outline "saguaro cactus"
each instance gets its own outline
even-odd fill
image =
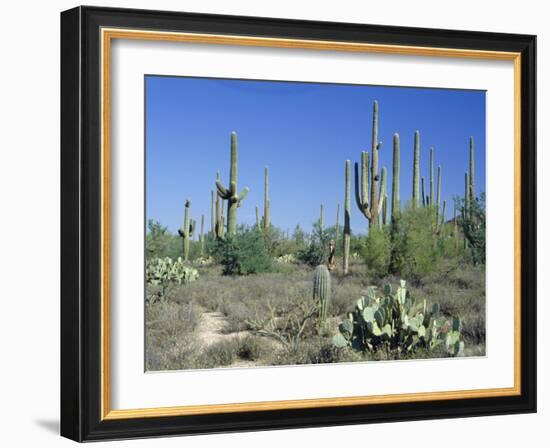
[[[426,177],[422,176],[421,180],[421,184],[422,202],[422,206],[425,207],[426,207],[426,203],[425,186],[425,178]]]
[[[318,303],[319,311],[319,317],[321,321],[325,321],[327,316],[328,306],[331,294],[331,275],[326,265],[320,265],[315,268],[313,278],[313,300]]]
[[[204,225],[204,214],[201,214],[201,222],[200,241],[200,253],[202,257],[204,254],[205,248],[205,244]]]
[[[463,219],[467,219],[466,218],[468,214],[469,207],[470,191],[470,185],[468,172],[465,172],[465,185],[464,202],[464,206]]]
[[[469,173],[470,191],[470,203],[473,203],[475,200],[475,182],[474,177],[475,177],[474,146],[474,139],[472,135],[470,138],[470,164],[469,168],[470,174]]]
[[[440,204],[441,196],[441,166],[438,166],[437,177],[437,194],[436,215],[436,224],[439,220],[441,202]]]
[[[377,213],[378,217],[378,224],[381,229],[383,224],[385,220],[384,214],[386,211],[386,203],[387,199],[386,188],[386,169],[387,168],[383,167],[381,173],[380,186],[379,197],[379,201]]]
[[[270,227],[270,202],[269,193],[268,174],[269,176],[268,169],[266,165],[264,173],[264,235],[268,235]]]
[[[259,207],[257,205],[255,209],[256,215],[256,227],[258,231],[261,231],[261,224],[259,211]]]
[[[430,173],[429,171],[430,176],[429,180],[430,184],[430,207],[434,208],[435,204],[435,200],[434,183],[434,149],[432,146],[430,149]]]
[[[414,135],[414,143],[413,166],[413,187],[412,208],[418,208],[419,204],[419,181],[420,147],[420,135],[418,129]]]
[[[212,236],[216,233],[215,230],[216,223],[215,210],[215,200],[214,198],[215,194],[213,190],[211,190],[211,226],[210,231]]]
[[[381,147],[382,143],[378,141],[378,103],[374,100],[373,113],[372,146],[371,151],[372,157],[370,169],[370,201],[369,198],[369,156],[368,152],[363,151],[361,155],[361,178],[359,178],[359,166],[355,162],[355,195],[357,206],[369,222],[369,227],[379,222],[378,218],[381,211],[378,204],[384,199],[379,193],[379,186],[380,178],[378,172],[378,153]]]
[[[340,203],[338,203],[337,206],[336,222],[335,229],[335,240],[337,243],[339,235],[340,216]]]
[[[240,205],[240,202],[245,198],[249,190],[247,187],[239,193],[237,193],[238,172],[238,155],[237,134],[233,131],[231,134],[231,150],[230,173],[230,180],[229,189],[223,186],[219,177],[216,182],[217,190],[219,196],[227,201],[227,230],[229,235],[235,235],[237,226],[237,209]]]
[[[192,226],[192,221],[190,218],[190,207],[191,203],[188,199],[185,202],[184,223],[183,228],[178,230],[179,235],[182,237],[183,243],[183,255],[184,261],[188,261],[189,257],[189,243],[191,234],[194,230]]]
[[[320,204],[320,210],[319,225],[321,232],[324,228],[324,217],[323,204]]]
[[[441,216],[441,220],[440,224],[442,227],[445,223],[446,216],[445,218],[446,212],[446,200],[443,200],[443,206]]]
[[[345,191],[344,214],[343,246],[343,271],[344,275],[348,274],[349,270],[349,261],[350,241],[351,237],[350,220],[350,161],[347,159],[345,167]]]
[[[395,133],[393,137],[393,161],[392,184],[392,208],[391,212],[392,216],[392,222],[394,222],[398,217],[400,210],[400,147],[400,143],[399,134]]]

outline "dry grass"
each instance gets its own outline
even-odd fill
[[[328,321],[320,327],[314,319],[310,321],[302,335],[293,343],[285,343],[260,334],[250,323],[269,317],[269,313],[275,313],[275,331],[289,331],[285,313],[297,312],[295,307],[311,305],[312,289],[312,268],[300,265],[286,265],[277,272],[238,277],[223,276],[219,266],[201,267],[199,280],[187,285],[171,288],[165,300],[147,305],[146,356],[148,370],[208,368],[247,365],[277,365],[346,362],[386,358],[382,353],[364,355],[347,350],[336,349],[330,341],[342,316],[353,309],[356,299],[365,293],[366,288],[375,283],[380,286],[388,282],[396,285],[400,278],[390,277],[375,279],[369,276],[362,262],[352,261],[350,275],[344,277],[338,268],[332,275],[332,297],[328,312]],[[441,266],[434,272],[415,284],[409,284],[410,293],[419,300],[426,299],[428,303],[438,302],[444,314],[461,316],[467,355],[483,355],[485,351],[485,280],[483,267],[450,264]],[[201,313],[219,312],[225,320],[218,338],[206,345],[200,334]],[[444,353],[426,353],[418,352],[410,356],[417,358],[444,356]]]

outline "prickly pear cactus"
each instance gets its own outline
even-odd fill
[[[368,287],[366,294],[357,301],[354,312],[348,314],[347,318],[343,320],[339,326],[339,332],[333,338],[333,344],[338,347],[351,347],[357,350],[374,352],[382,350],[398,355],[402,353],[414,352],[416,348],[423,347],[430,351],[444,343],[449,356],[463,356],[464,344],[460,331],[460,318],[454,317],[450,320],[442,316],[438,303],[428,307],[426,301],[418,302],[408,293],[405,280],[401,280],[395,292],[390,284],[385,285],[380,294],[375,287]]]
[[[180,257],[175,261],[168,257],[164,258],[157,258],[147,261],[146,268],[146,280],[148,285],[162,286],[171,283],[185,284],[196,280],[199,276],[198,271],[195,269],[184,265],[182,258]]]
[[[331,294],[331,276],[326,265],[320,265],[315,268],[313,278],[313,300],[317,302],[319,306],[319,316],[321,321],[325,321],[327,316],[328,306]]]

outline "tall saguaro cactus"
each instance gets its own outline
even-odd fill
[[[392,217],[392,222],[394,222],[398,217],[400,210],[400,143],[399,134],[395,133],[393,137],[393,161],[392,184],[392,207],[391,211]]]
[[[473,203],[475,200],[475,183],[474,179],[475,175],[474,148],[474,139],[472,135],[470,138],[470,164],[469,168],[470,174],[469,173],[470,189],[470,203]]]
[[[269,176],[268,170],[268,166],[266,166],[264,172],[264,233],[267,237],[270,227],[270,202],[269,193],[268,174]]]
[[[414,135],[414,142],[413,165],[413,181],[412,208],[419,208],[419,182],[420,146],[420,135],[418,129]]]
[[[438,166],[437,177],[437,194],[436,215],[436,223],[438,222],[440,214],[440,208],[441,202],[440,204],[441,196],[441,166]]]
[[[369,222],[369,228],[373,225],[379,224],[379,217],[382,211],[380,205],[383,200],[384,196],[380,194],[380,175],[378,174],[379,160],[379,153],[382,143],[378,141],[378,102],[374,100],[373,109],[373,118],[372,141],[370,167],[369,171],[369,153],[364,151],[361,154],[361,176],[359,176],[359,166],[355,162],[355,196],[357,205],[361,212]],[[370,195],[369,192],[369,172],[370,174]]]
[[[426,203],[425,186],[425,178],[426,177],[422,176],[421,181],[421,186],[422,202],[422,206],[425,207],[426,207]]]
[[[191,203],[188,199],[185,202],[184,223],[183,228],[178,230],[179,235],[182,237],[183,243],[183,255],[184,261],[188,261],[189,257],[189,245],[190,237],[194,230],[192,226],[192,221],[190,218],[190,207]]]
[[[430,176],[429,180],[430,184],[430,207],[435,207],[435,202],[434,181],[434,149],[432,146],[430,149],[430,173],[429,171]]]
[[[350,161],[347,159],[345,167],[345,190],[344,213],[343,247],[343,271],[344,275],[347,275],[349,271],[349,261],[350,241],[351,237],[350,220]]]
[[[201,222],[200,241],[200,253],[202,257],[204,254],[205,248],[205,244],[204,225],[204,214],[201,214]]]
[[[240,193],[237,193],[238,171],[238,153],[237,134],[234,132],[231,133],[231,150],[230,173],[230,183],[228,188],[223,186],[219,177],[216,182],[218,195],[227,201],[227,230],[229,235],[235,235],[237,226],[237,209],[240,205],[240,202],[247,196],[249,189],[247,188],[243,189]]]
[[[324,228],[324,215],[323,204],[320,204],[320,210],[319,225],[321,232]]]
[[[463,220],[464,218],[465,220],[468,215],[469,208],[470,190],[471,189],[468,172],[465,172],[465,186],[464,201],[464,205]]]
[[[255,209],[256,215],[256,227],[258,231],[261,231],[261,222],[260,217],[259,208],[257,205]]]

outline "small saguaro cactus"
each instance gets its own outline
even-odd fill
[[[238,171],[238,159],[237,136],[236,132],[231,132],[231,150],[230,173],[230,182],[228,188],[224,187],[219,176],[216,182],[218,196],[227,201],[227,231],[229,235],[235,235],[237,227],[237,209],[240,205],[240,202],[247,196],[249,189],[247,188],[243,189],[240,193],[237,193]]]
[[[268,166],[266,166],[264,172],[264,233],[267,237],[270,227],[270,208],[269,187],[268,178],[269,174],[268,170]]]
[[[378,102],[374,100],[373,109],[372,142],[371,150],[370,171],[369,168],[369,153],[364,150],[361,154],[361,179],[359,176],[359,168],[358,163],[355,163],[355,196],[357,205],[361,212],[369,220],[369,227],[378,223],[379,212],[379,204],[383,197],[379,195],[379,186],[380,178],[378,172],[379,151],[381,147],[382,143],[378,141]],[[369,173],[370,175],[370,200],[369,197]]]
[[[445,223],[446,215],[446,200],[443,200],[443,204],[441,216],[441,220],[440,224],[442,227]]]
[[[319,317],[321,321],[325,321],[327,316],[328,306],[331,294],[331,275],[326,265],[319,265],[314,269],[313,282],[313,300],[318,304],[319,312]]]
[[[179,235],[182,237],[183,243],[183,251],[184,261],[188,262],[189,254],[189,243],[190,237],[194,229],[192,227],[192,221],[189,216],[190,212],[190,206],[191,204],[189,200],[186,200],[185,202],[184,223],[183,228],[178,230]]]
[[[393,137],[393,157],[392,190],[392,207],[391,211],[392,217],[392,222],[394,222],[398,217],[400,210],[400,147],[400,143],[399,134],[395,133]]]
[[[420,146],[420,135],[418,129],[414,135],[414,142],[413,165],[413,183],[412,206],[414,208],[419,208],[419,182]]]
[[[351,161],[347,160],[345,166],[345,190],[344,213],[343,247],[343,271],[344,275],[347,275],[349,271],[349,262],[350,242],[351,238],[350,219],[350,162]]]
[[[319,223],[319,227],[321,231],[324,229],[324,215],[323,204],[320,204],[320,212]]]

